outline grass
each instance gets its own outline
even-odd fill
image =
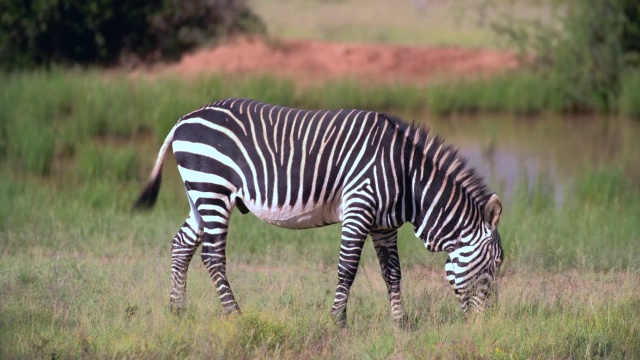
[[[198,263],[191,268],[189,310],[183,319],[174,318],[167,310],[168,263],[156,260],[157,256],[142,256],[140,251],[107,259],[94,256],[60,256],[55,259],[39,258],[35,268],[13,262],[3,269],[3,285],[2,326],[13,330],[2,335],[4,357],[51,357],[220,358],[318,358],[385,358],[392,355],[409,358],[452,356],[466,358],[565,358],[570,357],[603,358],[632,358],[638,355],[636,339],[639,334],[634,319],[640,305],[635,294],[640,281],[635,273],[588,274],[571,272],[563,274],[533,273],[514,273],[504,276],[498,306],[483,319],[465,322],[449,290],[434,273],[416,267],[405,271],[405,301],[417,328],[412,331],[398,331],[389,322],[384,286],[372,263],[361,269],[352,296],[350,330],[344,331],[336,328],[328,321],[327,310],[332,297],[325,291],[334,285],[334,271],[322,270],[303,259],[307,265],[299,269],[282,264],[268,272],[258,267],[230,265],[229,272],[244,309],[242,316],[228,318],[221,315],[214,290],[202,265]]]
[[[435,83],[427,87],[397,84],[373,84],[365,87],[351,81],[318,84],[310,88],[297,88],[291,80],[268,77],[236,77],[210,76],[189,83],[170,78],[156,80],[132,79],[122,75],[105,76],[94,72],[43,72],[39,73],[0,75],[4,85],[0,98],[0,108],[4,109],[0,117],[0,159],[7,159],[12,166],[34,174],[47,175],[57,171],[56,164],[90,148],[90,143],[97,138],[112,142],[125,141],[152,132],[159,138],[165,135],[181,115],[212,101],[227,97],[246,97],[289,106],[308,108],[337,108],[341,107],[373,109],[395,113],[417,113],[426,111],[437,116],[444,116],[482,112],[504,112],[520,115],[537,115],[549,112],[567,112],[573,106],[555,90],[553,83],[533,73],[511,73],[496,77],[454,82]],[[637,116],[634,99],[640,78],[636,76],[625,77],[619,112],[626,116]],[[225,86],[232,81],[233,87]]]
[[[433,113],[442,116],[447,116],[458,113],[467,114],[471,113],[504,112],[526,116],[550,113],[566,114],[575,113],[579,104],[566,93],[558,79],[533,71],[518,71],[499,75],[488,78],[467,79],[462,81],[445,81],[428,86],[425,90],[425,95],[429,110]],[[618,105],[609,111],[630,117],[639,118],[640,111],[637,107],[640,84],[640,76],[630,70],[629,75],[622,78],[621,93],[618,98]]]
[[[640,118],[640,70],[635,70],[637,71],[630,72],[623,80],[622,88],[620,98],[619,110],[621,114],[631,117]]]
[[[331,227],[306,231],[283,230],[261,223],[253,217],[236,215],[232,221],[229,244],[229,275],[245,315],[225,318],[205,269],[196,256],[189,275],[189,309],[185,317],[177,319],[168,312],[169,242],[186,211],[179,186],[169,178],[155,213],[129,216],[126,203],[135,195],[136,185],[103,185],[113,191],[100,193],[107,199],[97,205],[85,199],[92,185],[52,192],[35,180],[17,181],[2,179],[0,189],[11,211],[3,207],[0,267],[0,328],[0,345],[3,358],[46,357],[233,358],[385,358],[389,356],[412,358],[451,356],[465,358],[632,358],[640,355],[636,315],[640,308],[636,292],[640,285],[638,254],[632,245],[638,240],[634,221],[639,194],[624,187],[619,177],[602,174],[586,175],[574,203],[557,211],[541,205],[530,211],[529,203],[516,198],[507,204],[501,228],[507,255],[497,305],[481,319],[465,322],[455,298],[442,277],[443,254],[430,254],[404,230],[400,250],[404,273],[404,300],[416,330],[399,332],[389,321],[385,286],[379,274],[372,246],[368,242],[350,302],[350,329],[342,332],[331,324],[328,314],[334,290],[339,228]],[[598,225],[615,217],[619,221],[604,229],[609,246],[603,246]],[[594,217],[599,220],[573,236],[565,236],[576,229],[576,223],[589,224]],[[541,194],[518,193],[522,196],[545,197]],[[619,208],[607,217],[613,203]],[[616,247],[625,249],[624,258]]]
[[[426,95],[430,110],[437,115],[446,116],[457,113],[498,112],[507,112],[519,115],[538,115],[545,112],[560,112],[569,108],[571,104],[565,103],[551,82],[534,73],[521,72],[519,73],[508,73],[489,78],[484,78],[455,82],[448,81],[434,84],[427,88]]]
[[[640,286],[637,216],[640,212],[640,192],[633,172],[628,172],[637,151],[634,126],[623,128],[622,142],[614,141],[619,152],[607,148],[608,141],[594,145],[615,155],[596,164],[588,151],[585,164],[570,182],[555,183],[543,174],[523,177],[505,203],[500,228],[506,253],[497,305],[481,318],[466,322],[443,276],[444,254],[429,254],[407,226],[401,229],[399,248],[404,274],[404,302],[416,329],[400,332],[390,322],[386,293],[372,245],[367,243],[349,305],[349,331],[337,330],[328,318],[335,287],[340,228],[336,226],[302,231],[283,230],[238,213],[232,219],[228,250],[228,275],[245,315],[225,318],[210,280],[198,256],[194,257],[189,276],[188,314],[180,319],[167,312],[170,271],[169,243],[188,211],[181,182],[171,161],[165,166],[163,188],[154,212],[132,215],[129,210],[165,134],[179,116],[212,100],[228,96],[248,96],[288,105],[310,107],[361,107],[417,115],[430,106],[429,91],[405,86],[363,88],[347,82],[305,90],[296,89],[291,82],[268,79],[234,79],[233,90],[224,84],[229,79],[213,77],[189,84],[171,78],[152,81],[90,73],[4,75],[0,103],[0,200],[0,358],[415,358],[631,358],[640,357],[637,292]],[[573,122],[530,130],[526,141],[544,140],[564,154],[580,147],[566,145],[579,140],[563,134],[579,128],[617,139],[614,120],[600,128]],[[498,137],[500,145],[511,141],[508,121],[497,121],[487,125],[478,119],[472,131],[476,137]],[[563,186],[564,201],[558,205],[553,196],[556,186]],[[447,124],[462,126],[453,112]],[[523,82],[536,83],[537,79],[523,77]]]
[[[481,19],[487,18],[489,14],[481,14],[482,1],[470,1],[463,4],[443,1],[406,0],[397,2],[356,0],[344,1],[255,0],[250,2],[251,7],[264,20],[268,27],[268,32],[278,38],[299,38],[329,41],[368,42],[416,45],[432,45],[494,48],[502,46],[487,24],[483,24]],[[516,13],[520,16],[546,13],[547,8],[520,2],[516,5],[508,3],[511,14]]]

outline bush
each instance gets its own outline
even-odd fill
[[[640,6],[637,0],[545,0],[538,2],[524,1],[530,8],[536,4],[553,9],[551,17],[543,15],[537,18],[515,18],[511,12],[504,10],[496,11],[498,15],[488,21],[495,32],[523,54],[532,53],[536,56],[536,68],[553,86],[553,92],[560,97],[557,102],[562,105],[564,111],[589,111],[612,112],[617,110],[621,90],[622,78],[626,68],[640,64]],[[487,5],[496,9],[504,7],[504,3],[497,0],[486,0],[478,13],[485,14]]]
[[[244,32],[257,32],[262,33],[266,31],[266,27],[258,17],[246,6],[245,1],[231,0],[165,0],[162,9],[151,16],[150,23],[152,30],[156,35],[157,46],[164,58],[177,58],[184,52],[215,38],[229,34]]]
[[[184,52],[213,39],[229,34],[248,31],[265,31],[263,23],[252,13],[243,0],[175,0],[153,1],[94,0],[88,1],[57,0],[27,1],[0,0],[0,67],[7,69],[49,66],[53,63],[76,64],[112,64],[123,57],[176,59]]]
[[[611,112],[615,107],[618,94],[619,96],[623,63],[622,31],[624,26],[624,19],[621,1],[597,0],[584,1],[572,1],[564,25],[566,34],[552,53],[554,63],[551,71],[552,77],[572,108],[566,110],[578,110]]]
[[[636,67],[640,67],[640,3],[635,0],[623,0],[623,8],[625,19],[625,23],[622,35],[622,44],[626,59],[625,59],[628,64]]]

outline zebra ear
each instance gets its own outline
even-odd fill
[[[499,220],[502,210],[502,205],[500,200],[497,195],[498,194],[493,193],[490,197],[485,204],[484,209],[484,221],[492,231],[496,229],[499,222]]]

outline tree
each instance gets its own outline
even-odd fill
[[[145,59],[176,59],[186,51],[225,35],[241,32],[265,32],[265,26],[257,16],[249,9],[244,0],[166,0],[162,1],[142,0],[26,0],[22,1],[0,0],[0,66],[6,69],[48,66],[53,63],[72,64],[97,64],[106,65],[116,63],[123,56],[133,56]]]

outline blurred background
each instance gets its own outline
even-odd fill
[[[0,346],[0,357],[207,357],[323,357],[418,358],[425,346],[438,355],[456,354],[455,358],[576,357],[640,356],[637,291],[640,287],[640,144],[640,3],[636,0],[182,0],[148,1],[0,0]],[[363,331],[344,337],[324,322],[332,297],[339,244],[339,225],[301,232],[273,228],[250,216],[234,215],[229,236],[229,267],[250,315],[235,323],[220,318],[217,298],[199,258],[192,266],[192,322],[174,324],[167,312],[170,241],[189,211],[179,176],[171,158],[165,167],[163,188],[154,213],[131,215],[129,209],[151,168],[160,144],[179,117],[206,104],[227,97],[244,97],[300,108],[360,108],[390,113],[431,128],[463,153],[505,203],[500,229],[505,249],[504,292],[493,320],[468,330],[441,276],[445,255],[427,253],[408,227],[401,230],[400,252],[409,300],[421,335],[397,335],[385,323],[387,307],[372,245],[366,245],[361,272],[372,274],[356,281],[354,307]],[[214,338],[210,344],[194,335],[200,332],[233,334]],[[212,329],[198,322],[204,317],[217,317]],[[296,277],[300,267],[321,280]]]

